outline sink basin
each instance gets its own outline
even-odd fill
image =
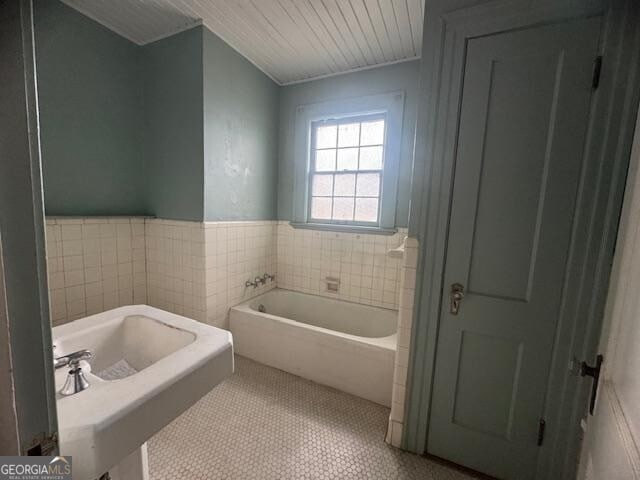
[[[61,454],[73,456],[74,479],[78,480],[98,478],[134,453],[154,434],[182,413],[216,385],[233,373],[233,358],[232,337],[228,331],[209,326],[187,318],[144,305],[137,305],[118,308],[53,328],[53,341],[57,357],[87,348],[95,355],[88,364],[81,364],[90,385],[88,389],[69,396],[57,395],[57,405]],[[68,368],[56,370],[56,390],[60,390],[66,379]]]

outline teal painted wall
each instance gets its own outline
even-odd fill
[[[144,179],[144,166],[141,137],[142,105],[140,74],[140,51],[137,46],[56,0],[39,0],[34,3],[34,16],[42,150],[42,158],[46,214],[52,215],[148,214],[143,187]]]
[[[378,94],[400,90],[404,90],[405,94],[404,119],[403,123],[396,208],[396,227],[404,227],[408,225],[410,194],[413,160],[413,149],[418,98],[419,70],[420,61],[416,60],[297,84],[281,88],[280,97],[279,146],[278,186],[277,190],[278,204],[278,218],[282,220],[292,220],[294,174],[295,156],[294,152],[296,121],[296,110],[299,105]]]
[[[228,220],[275,220],[277,213],[277,170],[279,98],[279,87],[267,76],[209,30],[203,27],[204,98],[204,218],[209,221]]]
[[[295,110],[298,105],[404,89],[406,96],[396,220],[397,226],[407,225],[419,62],[415,61],[279,88],[271,79],[202,25],[141,47],[121,37],[56,0],[39,0],[36,4],[35,21],[46,214],[52,215],[89,215],[144,214],[179,220],[266,220],[291,218],[293,181]]]
[[[143,178],[145,184],[147,211],[161,218],[185,220],[202,220],[204,216],[204,170],[203,93],[202,32],[200,26],[142,47],[144,106],[144,125],[143,132],[145,167]]]
[[[123,38],[57,0],[37,1],[35,16],[46,212],[50,215],[90,215],[147,214],[165,218],[187,220],[264,220],[276,218],[279,87],[263,73],[206,28],[200,26],[141,47]]]

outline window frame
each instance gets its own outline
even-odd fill
[[[298,106],[296,113],[294,154],[295,153],[293,202],[293,217],[290,223],[293,227],[340,231],[389,234],[396,232],[395,223],[399,162],[402,134],[404,106],[404,91],[385,93]],[[373,115],[385,116],[385,134],[381,186],[381,194],[379,204],[379,218],[377,223],[365,222],[320,221],[312,219],[310,213],[310,180],[312,156],[312,136],[314,123],[334,121],[362,117],[369,117]]]
[[[387,127],[387,112],[375,112],[366,114],[345,115],[338,118],[334,117],[312,121],[310,128],[309,159],[309,165],[307,175],[307,223],[314,224],[325,224],[379,228],[382,214],[382,206],[384,193],[384,185]],[[314,170],[315,160],[318,150],[325,150],[315,148],[317,128],[324,126],[339,125],[343,124],[372,122],[379,120],[384,120],[383,144],[373,146],[383,146],[382,169],[354,170],[337,170],[324,172]],[[356,198],[378,198],[378,212],[376,221],[371,222],[352,220],[318,219],[312,217],[312,179],[315,174],[325,174],[338,175],[352,174],[356,176],[356,183],[358,174],[376,173],[380,175],[380,179],[377,197],[357,197],[357,182],[354,188],[354,210]],[[336,142],[336,161],[339,150],[347,148],[361,148],[360,139],[357,147],[339,147]],[[331,195],[332,199],[345,197]],[[340,141],[338,136],[335,142]]]

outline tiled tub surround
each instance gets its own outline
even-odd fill
[[[405,407],[410,340],[413,318],[413,308],[415,295],[416,273],[418,254],[418,242],[416,238],[408,237],[405,241],[402,263],[400,286],[398,319],[397,348],[395,356],[395,366],[393,378],[393,386],[391,410],[388,427],[386,441],[395,447],[401,448]]]
[[[215,222],[191,222],[156,219],[146,219],[146,237],[148,280],[148,303],[153,306],[190,317],[219,327],[228,328],[228,308],[276,287],[276,281],[268,281],[256,288],[244,286],[246,281],[267,273],[276,275],[276,222],[267,221]]]
[[[391,309],[398,309],[401,259],[388,256],[386,252],[399,246],[406,235],[406,229],[400,229],[393,235],[380,235],[323,231],[293,228],[288,222],[281,221],[278,225],[277,252],[278,287],[302,292]],[[328,291],[326,277],[338,278],[340,282],[337,293]]]
[[[322,384],[327,385],[389,407],[392,399],[392,385],[396,347],[397,311],[280,289],[276,289],[232,308],[230,314],[230,328],[234,338],[235,351],[239,354],[265,364]]]
[[[191,222],[135,217],[47,217],[47,255],[52,323],[57,325],[123,305],[144,303],[228,329],[228,312],[230,308],[276,287],[364,304],[399,310],[392,399],[387,442],[400,447],[402,433],[418,246],[417,239],[407,238],[402,259],[392,258],[386,253],[402,243],[406,230],[400,229],[397,234],[389,236],[295,229],[286,222],[263,221],[247,222]],[[277,279],[257,288],[245,287],[245,281],[264,273],[277,274]],[[338,293],[327,291],[326,277],[340,278]]]
[[[47,217],[47,248],[53,323],[59,324],[112,308],[133,303],[145,303],[221,327],[228,327],[228,308],[276,287],[397,310],[401,259],[389,257],[385,252],[398,246],[406,233],[405,228],[390,236],[295,229],[286,222],[263,221],[219,222],[194,222],[136,217]],[[257,288],[245,287],[245,281],[263,273],[277,274],[277,279]],[[326,277],[339,278],[338,292],[329,292]]]
[[[47,258],[52,324],[57,325],[120,306],[147,302],[144,230],[144,217],[92,217],[88,218],[46,217]]]

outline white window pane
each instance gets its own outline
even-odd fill
[[[349,221],[353,221],[354,200],[353,196],[350,198],[334,198],[333,207],[333,220]]]
[[[329,220],[331,219],[332,205],[332,198],[322,197],[312,197],[311,204],[311,217],[315,219],[324,219]]]
[[[331,125],[329,126],[321,126],[316,129],[316,148],[320,149],[323,148],[336,148],[337,130],[337,125]]]
[[[350,123],[348,124],[343,124],[339,125],[338,134],[338,147],[351,147],[359,145],[360,127],[360,123]]]
[[[369,173],[365,174],[357,174],[357,181],[356,196],[376,197],[379,196],[380,174],[376,173]]]
[[[357,170],[358,166],[358,148],[346,148],[344,149],[338,149],[337,158],[337,171],[348,170]]]
[[[376,222],[378,219],[378,206],[379,198],[356,198],[355,209],[355,221],[368,222]]]
[[[384,120],[380,120],[372,122],[363,122],[361,125],[361,136],[360,145],[382,145],[384,141],[384,128],[385,124]]]
[[[333,195],[338,196],[355,196],[355,174],[338,174],[335,176],[334,191]]]
[[[327,150],[320,150],[316,151],[316,160],[315,171],[334,171],[336,162],[336,149],[329,149]]]
[[[360,159],[359,170],[373,170],[382,168],[382,161],[383,147],[379,146],[375,147],[364,147],[360,149]]]
[[[386,128],[386,120],[377,115],[370,115],[363,121],[361,116],[344,119],[336,124],[331,121],[314,123],[314,140],[311,146],[312,166],[309,182],[310,217],[321,223],[331,221],[350,223],[355,222],[378,223],[381,209],[380,200],[385,151],[384,147]]]
[[[321,174],[317,174],[313,176],[312,189],[312,196],[332,196],[333,192],[333,175]]]

